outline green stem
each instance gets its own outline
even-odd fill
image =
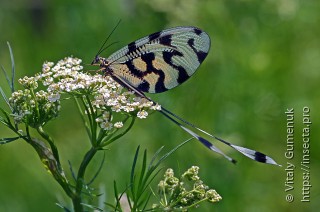
[[[21,135],[21,139],[22,138],[34,148],[38,154],[39,158],[40,157],[41,161],[44,165],[50,172],[54,178],[61,186],[65,192],[70,198],[74,198],[74,192],[70,189],[69,184],[67,180],[61,167],[60,163],[57,162],[56,157],[52,154],[51,153],[50,149],[47,148],[43,142],[37,139],[31,137],[28,125],[26,125],[26,130],[27,136],[23,136],[19,133],[17,131],[17,134]]]
[[[183,208],[184,209],[186,209],[187,211],[187,209],[195,207],[195,206],[200,204],[200,203],[208,200],[208,198],[203,198],[205,199],[202,199],[190,205]]]
[[[96,115],[93,107],[91,103],[91,101],[88,95],[86,95],[86,100],[88,105],[90,109],[90,111],[91,113],[87,115],[91,116],[92,122],[92,131],[91,129],[92,135],[92,141],[93,145],[96,145],[97,131],[97,122],[95,121]]]
[[[135,121],[135,117],[131,117],[132,118],[130,124],[127,129],[123,132],[117,135],[110,139],[111,138],[107,137],[101,142],[103,143],[102,146],[104,147],[110,144],[121,137],[125,135],[132,127]],[[107,140],[107,142],[105,142],[103,141]],[[128,117],[125,121],[129,118],[129,117]]]
[[[94,156],[98,150],[97,148],[91,147],[91,148],[86,154],[80,166],[77,177],[75,190],[75,194],[73,198],[72,199],[74,210],[76,212],[81,212],[83,211],[83,207],[81,203],[82,199],[81,196],[84,183],[84,177],[86,170],[87,167]]]
[[[36,100],[36,96],[33,89],[29,89],[32,97],[33,97],[35,103],[36,115],[36,121],[34,122],[39,123],[40,115],[40,113],[37,98]]]
[[[90,111],[86,104],[86,100],[85,102],[84,98],[81,98],[81,101],[84,107],[87,114],[89,123],[90,125],[90,129],[92,129],[92,122],[90,114]]]
[[[88,95],[86,95],[85,98],[86,99],[82,98],[82,102],[84,106],[87,113],[88,118],[90,125],[91,132],[91,136],[90,141],[91,139],[91,143],[94,147],[97,143],[96,139],[97,129],[97,124],[95,120],[96,116],[94,109],[91,103],[90,99]]]
[[[85,181],[84,182],[84,178],[87,167],[94,156],[100,148],[95,146],[97,146],[97,123],[95,122],[96,114],[88,96],[87,95],[83,98],[81,98],[82,102],[83,105],[87,114],[89,124],[90,128],[87,129],[88,135],[91,134],[90,139],[92,147],[91,148],[85,155],[78,171],[75,188],[75,194],[73,198],[72,199],[74,210],[76,212],[81,212],[83,211],[82,198],[81,196]]]
[[[51,150],[53,154],[53,155],[58,163],[58,164],[60,168],[61,171],[61,166],[58,152],[57,148],[54,143],[53,139],[43,130],[42,126],[41,126],[37,128],[37,132],[47,141],[48,141],[49,144],[51,148]]]
[[[79,102],[77,98],[75,96],[74,99],[78,108],[78,110],[80,114],[82,120],[84,124],[88,137],[91,138],[91,133],[88,125],[86,121],[85,116],[83,112]]]

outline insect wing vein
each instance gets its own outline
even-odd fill
[[[111,55],[107,60],[110,64],[109,67],[112,71],[113,74],[135,87],[144,92],[153,93],[159,93],[175,87],[186,81],[195,72],[207,55],[210,48],[210,39],[208,35],[200,29],[193,27],[177,27],[154,33],[129,44]]]

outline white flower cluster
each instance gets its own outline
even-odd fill
[[[31,89],[36,89],[38,86],[37,79],[38,81],[39,77],[29,77],[25,76],[25,77],[19,79],[18,81],[24,88]]]
[[[136,116],[141,119],[148,117],[148,110],[161,110],[161,106],[150,101],[144,98],[136,97],[133,92],[124,90],[121,85],[116,82],[109,76],[104,76],[98,73],[92,75],[80,71],[84,68],[81,65],[82,60],[72,57],[67,57],[55,64],[51,62],[45,62],[43,65],[42,72],[34,77],[24,77],[18,81],[26,88],[33,87],[35,90],[38,86],[37,81],[41,81],[43,85],[47,87],[47,100],[52,103],[59,102],[62,94],[67,93],[79,97],[88,96],[95,112],[101,113],[101,116],[95,120],[100,124],[100,127],[106,130],[110,130],[113,128],[119,128],[123,127],[123,122],[116,122],[112,123],[112,118],[110,112],[114,112]]]
[[[10,104],[13,109],[13,114],[15,122],[18,123],[24,122],[35,128],[43,125],[53,118],[57,117],[60,109],[60,102],[51,102],[48,98],[49,94],[42,90],[34,93],[33,88],[29,87],[30,89],[19,90],[12,93],[12,95],[9,99]],[[30,84],[36,85],[36,81],[31,82],[29,79]]]
[[[164,179],[160,181],[158,185],[160,198],[164,208],[172,210],[179,209],[185,211],[181,209],[188,208],[193,205],[197,205],[205,200],[212,203],[222,200],[221,196],[213,189],[211,189],[206,185],[203,182],[198,175],[199,171],[199,167],[193,166],[185,172],[179,178],[174,176],[174,171],[170,168],[166,171],[164,175]],[[153,208],[159,207],[159,205],[154,205]]]

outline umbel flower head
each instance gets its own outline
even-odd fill
[[[180,178],[174,177],[174,171],[170,168],[166,171],[164,175],[164,179],[160,181],[158,185],[159,193],[161,201],[161,206],[165,208],[168,211],[177,209],[184,211],[191,206],[198,205],[200,202],[207,201],[212,203],[220,201],[222,199],[220,195],[213,189],[211,189],[201,181],[198,175],[199,167],[193,166],[182,174]],[[153,208],[159,208],[159,205],[154,205]]]
[[[27,78],[29,77],[24,77],[18,81],[26,88],[23,90],[14,91],[9,99],[10,104],[13,109],[13,114],[15,122],[19,123],[23,122],[35,128],[44,125],[48,121],[57,116],[60,109],[60,101],[53,101],[55,102],[50,101],[50,94],[44,90],[34,91],[38,88],[37,78],[33,77]]]
[[[99,73],[93,74],[82,72],[83,68],[81,59],[71,57],[67,57],[55,64],[52,62],[45,62],[42,68],[42,72],[37,74],[33,77],[25,77],[19,80],[19,83],[24,86],[25,90],[20,90],[13,93],[10,99],[10,103],[13,109],[13,113],[16,123],[23,122],[35,127],[42,126],[58,115],[60,108],[60,101],[63,95],[67,94],[77,98],[82,98],[87,106],[86,113],[97,113],[96,121],[103,130],[110,130],[114,128],[121,128],[124,124],[119,120],[114,120],[112,115],[114,112],[137,117],[141,119],[148,117],[148,111],[161,110],[160,105],[156,105],[148,100],[143,98],[137,97],[131,92],[126,90],[109,76],[104,76]],[[45,89],[37,91],[39,81]]]

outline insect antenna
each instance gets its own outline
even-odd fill
[[[107,37],[100,48],[96,55],[97,56],[98,55],[108,47],[110,46],[110,45],[104,48],[105,45],[108,40],[119,25],[121,21],[121,19],[120,19],[109,35]]]
[[[100,50],[99,53],[100,54],[108,48],[113,45],[117,43],[119,43],[119,41],[116,41],[112,43]]]

